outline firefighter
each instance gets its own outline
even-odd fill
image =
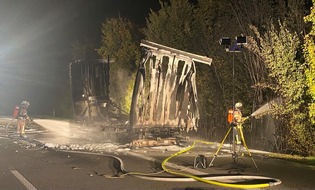
[[[242,106],[242,104],[241,102],[237,102],[234,107],[233,116],[233,132],[234,130],[236,144],[241,144],[241,139],[240,135],[242,135],[242,127],[243,119],[241,110]]]
[[[30,121],[30,119],[28,115],[27,110],[30,105],[31,104],[27,101],[22,101],[19,108],[19,112],[17,118],[17,122],[18,124],[17,129],[17,133],[21,135],[19,136],[24,138],[26,137],[25,132],[26,120]]]

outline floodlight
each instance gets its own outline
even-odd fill
[[[222,37],[219,42],[220,42],[220,45],[224,45],[227,46],[231,45],[231,39],[228,37]]]
[[[236,36],[236,41],[237,45],[242,45],[247,44],[247,37],[245,36],[238,36],[237,38]]]

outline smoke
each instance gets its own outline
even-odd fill
[[[109,94],[111,101],[112,99],[115,104],[120,104],[122,110],[128,112],[130,108],[130,103],[128,102],[126,102],[126,96],[131,96],[127,98],[130,99],[131,99],[132,89],[130,92],[130,89],[128,85],[130,84],[130,81],[132,81],[132,85],[134,80],[126,70],[119,68],[115,70],[115,73],[111,73],[110,81],[110,85],[109,86],[110,90]]]
[[[277,105],[281,104],[281,102],[280,98],[278,98],[273,100],[272,100],[269,102],[265,104],[255,111],[250,115],[254,117],[259,116],[263,116],[263,115],[271,113]]]

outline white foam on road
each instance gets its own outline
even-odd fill
[[[129,144],[123,145],[111,142],[102,136],[102,132],[96,129],[92,129],[92,127],[85,127],[85,128],[81,125],[64,120],[46,119],[37,119],[33,121],[40,125],[48,131],[50,135],[44,134],[42,139],[36,139],[42,143],[48,148],[54,148],[64,150],[84,150],[96,152],[130,152]],[[149,151],[156,151],[162,153],[167,150],[167,151],[176,152],[182,150],[183,148],[176,145],[172,145],[168,146],[163,146],[151,147],[144,149],[139,150],[139,153],[145,154]],[[223,144],[220,151],[231,153],[231,144]],[[251,152],[260,153],[269,153],[262,151],[254,150],[250,150]],[[212,148],[216,149],[219,145],[218,143],[214,143]],[[97,134],[99,138],[86,138],[94,135],[96,137]],[[246,152],[245,148],[243,147],[243,151]],[[207,151],[208,147],[203,150]],[[205,154],[208,152],[202,152],[201,153]]]

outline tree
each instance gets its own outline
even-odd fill
[[[312,134],[306,111],[307,109],[307,105],[305,101],[306,85],[304,70],[304,64],[300,61],[298,52],[300,47],[300,42],[298,36],[295,32],[290,32],[285,24],[279,23],[279,27],[277,29],[274,24],[266,33],[261,40],[261,55],[267,65],[269,71],[269,75],[274,81],[274,83],[269,85],[283,102],[277,107],[277,111],[275,114],[276,119],[282,121],[284,124],[285,128],[283,128],[286,139],[291,149],[303,154],[309,154],[312,149]]]
[[[243,56],[241,62],[249,75],[250,85],[252,91],[251,95],[252,103],[252,111],[254,111],[264,104],[272,99],[274,95],[267,86],[266,84],[271,82],[270,80],[266,66],[264,62],[261,58],[259,54],[260,51],[258,47],[257,40],[254,33],[263,31],[268,30],[269,25],[270,21],[274,18],[278,18],[282,19],[284,14],[286,11],[285,6],[285,2],[282,0],[276,2],[267,0],[260,1],[252,0],[241,0],[239,1],[229,1],[228,5],[236,18],[235,20],[238,26],[238,31],[244,35],[248,36],[248,45],[244,46],[246,47],[243,51]]]
[[[309,114],[311,121],[314,126],[315,122],[315,5],[313,4],[310,15],[306,16],[304,21],[310,24],[310,29],[309,33],[305,35],[304,40],[304,53],[305,59],[307,66],[305,73],[306,75],[306,83],[308,87],[308,93],[310,97],[309,108]]]
[[[152,9],[148,17],[146,20],[147,24],[147,28],[144,29],[144,33],[147,39],[164,45],[188,51],[190,50],[188,41],[191,37],[191,32],[193,13],[193,8],[191,4],[186,0],[170,0],[170,3],[160,1],[161,9],[155,13]]]
[[[95,50],[95,48],[93,44],[90,40],[86,39],[82,41],[76,41],[72,43],[71,50],[71,59],[75,61],[82,60],[86,60],[95,59],[97,58],[97,54]]]
[[[134,80],[132,75],[136,68],[136,64],[139,59],[140,55],[140,51],[139,47],[141,34],[137,27],[127,19],[120,18],[116,19],[114,18],[110,18],[105,21],[102,25],[102,45],[97,51],[101,57],[107,59],[109,55],[109,58],[115,62],[110,65],[110,96],[117,102],[121,105],[123,110],[129,110],[130,104],[127,100],[131,99],[132,90],[128,86],[132,84],[132,82],[129,82]]]
[[[235,28],[232,14],[222,1],[216,0],[209,1],[207,0],[200,0],[194,8],[194,12],[192,26],[192,37],[189,41],[192,51],[196,52],[202,55],[206,55],[214,59],[213,60],[211,67],[205,67],[202,65],[197,65],[198,77],[197,79],[199,100],[201,113],[200,120],[201,133],[204,137],[219,141],[226,131],[227,122],[226,117],[228,108],[232,106],[233,89],[232,76],[232,54],[225,52],[224,47],[220,46],[219,41],[220,38],[225,36],[234,35],[234,32],[232,32]],[[239,64],[234,65],[239,68]],[[238,58],[235,62],[239,63]],[[229,21],[233,24],[228,24]],[[237,80],[238,86],[240,84]]]
[[[305,74],[308,75],[305,66],[303,58],[301,54],[301,46],[305,24],[303,21],[303,17],[308,10],[309,2],[304,0],[256,1],[240,0],[242,1],[229,1],[233,11],[237,17],[238,22],[242,31],[250,37],[250,42],[248,46],[249,54],[244,57],[247,59],[245,66],[247,67],[253,82],[253,84],[258,104],[276,96],[281,96],[284,101],[284,106],[280,107],[276,115],[277,121],[276,132],[281,131],[285,144],[289,144],[291,148],[298,152],[307,154],[311,152],[314,142],[312,129],[310,126],[308,115],[306,114],[308,109]],[[264,37],[266,43],[262,42],[259,33],[268,33]],[[280,26],[270,24],[275,20],[279,20]],[[261,59],[261,54],[265,54],[265,58]],[[267,54],[271,55],[266,59]],[[309,43],[314,45],[314,42]]]
[[[140,33],[137,27],[130,21],[126,19],[120,18],[116,19],[114,18],[110,18],[105,21],[102,25],[102,45],[97,51],[102,57],[106,58],[109,56],[115,60],[116,64],[112,66],[112,69],[120,68],[129,71],[135,71],[136,67],[136,62],[139,58],[139,51]]]

